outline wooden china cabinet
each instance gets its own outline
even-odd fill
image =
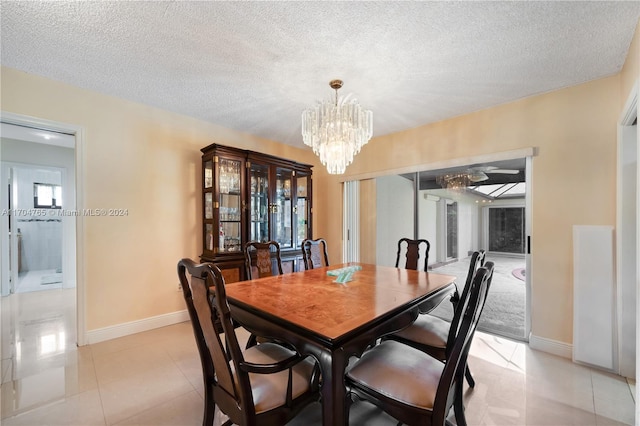
[[[203,215],[203,250],[201,261],[214,262],[221,270],[226,282],[234,282],[246,279],[243,250],[244,244],[249,241],[277,241],[280,245],[284,273],[304,269],[301,251],[301,243],[306,238],[312,238],[311,202],[312,188],[312,166],[256,152],[213,144],[202,149]]]

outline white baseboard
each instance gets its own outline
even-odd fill
[[[530,334],[529,341],[529,347],[533,349],[549,353],[566,358],[572,359],[573,355],[573,345],[537,336]]]
[[[87,344],[92,344],[125,336],[154,329],[187,321],[189,321],[188,310],[184,310],[130,322],[88,331],[86,334],[86,340]]]

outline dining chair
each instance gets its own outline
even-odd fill
[[[443,426],[452,407],[454,408],[456,422],[458,426],[466,426],[463,400],[462,383],[469,350],[475,330],[483,308],[494,266],[488,262],[487,266],[479,268],[472,281],[468,298],[460,301],[462,315],[453,332],[454,336],[453,342],[444,363],[422,351],[393,340],[387,340],[366,351],[350,368],[345,377],[345,382],[350,395],[371,402],[401,422],[410,425],[434,425]]]
[[[327,247],[326,241],[322,238],[316,239],[304,239],[301,246],[305,270],[308,270],[320,267],[329,266]]]
[[[314,358],[303,356],[278,344],[266,342],[241,351],[236,335],[226,295],[224,278],[217,267],[210,263],[197,264],[190,259],[182,259],[178,264],[178,273],[201,360],[204,384],[204,407],[203,426],[213,426],[216,405],[230,419],[223,425],[284,425],[307,405],[319,399],[319,367]],[[214,326],[217,321],[221,325],[221,329]]]
[[[283,270],[279,244],[275,241],[261,242],[251,241],[246,243],[244,247],[246,274],[248,279],[260,278],[268,276],[279,275],[283,274]]]
[[[259,278],[283,274],[283,270],[279,243],[275,241],[260,242],[256,241],[250,241],[245,244],[244,249],[246,274],[248,280]],[[266,341],[277,342],[273,339],[267,339],[251,334],[246,345],[247,348]],[[284,342],[279,342],[285,346],[290,346]]]
[[[424,247],[425,258],[424,261],[424,271],[427,271],[430,246],[429,240],[423,239],[419,239],[415,240],[406,238],[401,238],[398,242],[397,254],[395,267],[401,267],[400,265],[401,253],[405,253],[405,261],[404,268],[406,269],[419,270],[419,260],[421,247]]]
[[[451,346],[455,337],[456,322],[462,315],[461,309],[465,306],[460,302],[468,298],[471,284],[478,268],[484,266],[485,254],[484,250],[473,252],[470,262],[464,286],[461,295],[457,298],[457,291],[452,300],[454,304],[454,313],[452,323],[428,313],[419,315],[417,319],[409,326],[395,333],[385,336],[385,339],[395,340],[413,347],[429,354],[437,359],[444,361],[447,356],[447,347]],[[473,388],[475,383],[468,366],[465,371],[465,375],[469,386]]]

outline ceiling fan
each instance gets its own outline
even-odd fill
[[[493,166],[479,166],[469,168],[466,172],[470,181],[475,183],[484,181],[489,179],[488,174],[518,174],[520,171],[516,169],[501,169],[497,167]]]

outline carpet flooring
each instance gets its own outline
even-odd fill
[[[478,326],[479,330],[521,340],[526,340],[525,331],[525,312],[526,292],[525,281],[514,277],[513,270],[526,267],[524,258],[519,258],[496,255],[486,255],[486,261],[494,261],[494,275],[485,306]],[[458,276],[456,283],[461,291],[465,282],[470,260],[470,256],[455,262],[433,269],[434,272]],[[453,317],[452,304],[447,301],[442,303],[431,313],[441,318],[449,320]]]

